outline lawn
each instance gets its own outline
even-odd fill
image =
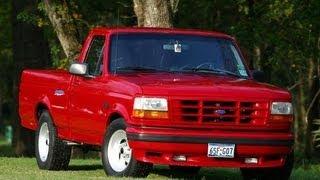
[[[69,179],[67,180],[76,179],[116,179],[111,177],[107,177],[104,172],[101,163],[100,159],[72,159],[70,163],[69,170],[65,171],[53,171],[39,170],[37,166],[34,158],[24,158],[4,157],[0,157],[0,179],[57,179]],[[217,179],[215,180],[224,179],[241,179],[239,170],[234,169],[202,169],[196,179]],[[295,169],[292,175],[291,179],[320,179],[320,165],[310,165],[307,169],[300,167]],[[165,167],[161,166],[155,166],[153,171],[146,179],[166,179],[176,177],[182,177],[175,174],[172,175],[169,170]]]
[[[106,176],[103,170],[102,164],[100,159],[93,159],[95,158],[87,159],[72,159],[70,163],[69,169],[66,171],[53,171],[39,170],[36,163],[35,158],[21,158],[13,157],[9,147],[2,141],[0,144],[0,179],[22,179],[26,180],[31,179],[69,179],[67,180],[76,179],[117,179],[115,178]],[[217,179],[215,180],[224,179],[242,179],[239,170],[235,169],[227,169],[219,168],[211,169],[205,168],[200,171],[199,175],[194,178],[199,179]],[[320,179],[320,164],[313,163],[304,166],[300,166],[295,168],[292,174],[291,179]],[[153,170],[147,179],[160,179],[183,178],[183,176],[171,173],[167,167],[163,166],[155,166]]]
[[[104,172],[101,163],[100,159],[72,159],[70,163],[69,169],[66,171],[53,171],[39,170],[37,166],[36,162],[34,158],[26,158],[0,157],[0,179],[65,179],[106,179],[107,177]],[[238,170],[232,169],[215,169],[217,170],[202,169],[200,173],[196,178],[199,179],[205,177],[205,179],[241,179]],[[176,177],[184,177],[174,174],[173,176],[166,167],[160,166],[156,166],[152,172],[146,179],[166,179]],[[107,179],[113,179],[115,178],[109,177]]]

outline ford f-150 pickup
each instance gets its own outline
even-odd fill
[[[240,168],[244,178],[270,178],[274,176],[284,179],[289,179],[293,163],[293,135],[292,131],[293,113],[290,93],[283,89],[255,80],[253,71],[249,71],[247,66],[234,38],[222,33],[193,30],[150,28],[94,28],[88,35],[78,59],[71,63],[69,70],[24,70],[22,74],[19,95],[19,111],[22,126],[35,131],[35,152],[37,163],[40,169],[57,170],[66,169],[69,163],[72,146],[76,145],[101,149],[101,157],[105,172],[109,175],[141,177],[147,176],[154,164],[168,165],[173,170],[197,173],[201,167],[223,167]]]

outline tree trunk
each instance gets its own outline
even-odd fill
[[[315,127],[314,123],[313,125],[313,120],[317,119],[319,116],[319,107],[318,105],[319,101],[319,97],[315,97],[317,93],[319,90],[319,84],[318,82],[314,82],[311,89],[310,96],[310,98],[313,100],[308,101],[311,103],[314,100],[315,102],[314,104],[310,104],[309,108],[306,115],[307,121],[307,125],[306,138],[305,136],[306,141],[305,150],[305,154],[307,158],[311,158],[312,156],[313,149],[314,145],[312,133],[313,130],[317,130],[314,128],[318,128],[320,127]],[[313,81],[318,81],[317,79]],[[314,99],[312,98],[316,98]]]
[[[272,45],[264,44],[262,50],[261,57],[256,60],[259,62],[259,67],[265,74],[265,78],[266,82],[271,82],[272,80],[272,70],[273,72],[272,63],[271,65],[268,61],[270,58],[274,53],[274,46]]]
[[[23,68],[40,68],[47,67],[50,63],[50,58],[48,42],[45,40],[43,31],[37,26],[20,21],[16,18],[18,14],[26,9],[32,9],[37,14],[37,10],[38,0],[12,0],[12,15],[13,47],[13,58],[15,65],[15,76],[12,89],[12,95],[14,99],[14,104],[12,108],[13,115],[12,124],[14,132],[13,141],[13,146],[15,150],[16,155],[22,155],[26,156],[33,155],[34,149],[34,133],[31,131],[24,128],[20,125],[20,121],[18,113],[18,89],[20,77]]]
[[[173,27],[173,16],[174,14],[177,10],[178,1],[176,0],[133,0],[134,6],[134,11],[137,17],[138,25],[140,27],[161,27],[168,28]]]
[[[45,8],[45,10],[54,29],[66,56],[67,56],[68,60],[74,60],[80,51],[81,45],[77,36],[78,32],[76,25],[75,25],[73,17],[69,14],[71,14],[69,11],[68,5],[66,1],[44,0]]]
[[[314,149],[314,145],[312,131],[317,129],[320,128],[316,126],[313,122],[313,120],[318,119],[319,119],[320,115],[320,97],[318,93],[319,93],[320,89],[320,67],[318,56],[315,56],[315,58],[311,60],[310,70],[312,71],[312,77],[316,77],[318,78],[313,78],[310,85],[309,86],[310,88],[308,102],[308,108],[306,114],[307,128],[305,136],[306,141],[305,144],[305,155],[307,158],[311,158]],[[320,52],[320,48],[319,51],[317,52]],[[320,37],[319,40],[320,42]]]
[[[295,122],[294,120],[295,126],[295,146],[297,150],[302,152],[303,151],[304,143],[305,136],[304,135],[306,131],[306,127],[307,123],[305,120],[306,109],[305,108],[305,100],[304,85],[301,83],[300,83],[297,88],[296,95],[296,105],[295,110],[296,108],[295,118]],[[303,79],[304,77],[301,73],[299,80],[299,82],[303,82]]]
[[[249,37],[249,41],[251,42],[251,47],[252,48],[248,49],[248,55],[249,68],[252,69],[259,69],[260,71],[260,62],[258,58],[257,57],[257,51],[256,51],[259,45],[255,43],[257,42]],[[249,32],[251,32],[252,36],[253,38],[255,33],[256,33],[254,28],[255,24],[255,16],[254,5],[255,1],[253,0],[247,0],[248,10],[249,11],[248,16],[248,20],[247,27]]]

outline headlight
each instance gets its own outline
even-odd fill
[[[143,97],[137,97],[134,99],[133,112],[133,117],[140,118],[168,118],[168,104],[167,99],[163,98],[159,98]]]
[[[293,108],[291,103],[289,102],[273,102],[271,106],[271,114],[274,115],[292,115],[293,113]]]
[[[134,107],[132,107],[136,110],[151,110],[164,111],[168,111],[168,106],[167,99],[163,98],[150,98],[142,97],[138,97],[134,99]]]

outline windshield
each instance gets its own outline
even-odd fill
[[[242,77],[247,77],[248,75],[244,65],[238,52],[232,41],[226,39],[210,37],[206,37],[191,35],[174,35],[149,33],[151,34],[121,34],[112,36],[110,60],[109,70],[113,73],[126,73],[134,71],[139,71],[156,72],[160,71],[173,72],[209,73],[217,73],[226,75],[230,75]]]

